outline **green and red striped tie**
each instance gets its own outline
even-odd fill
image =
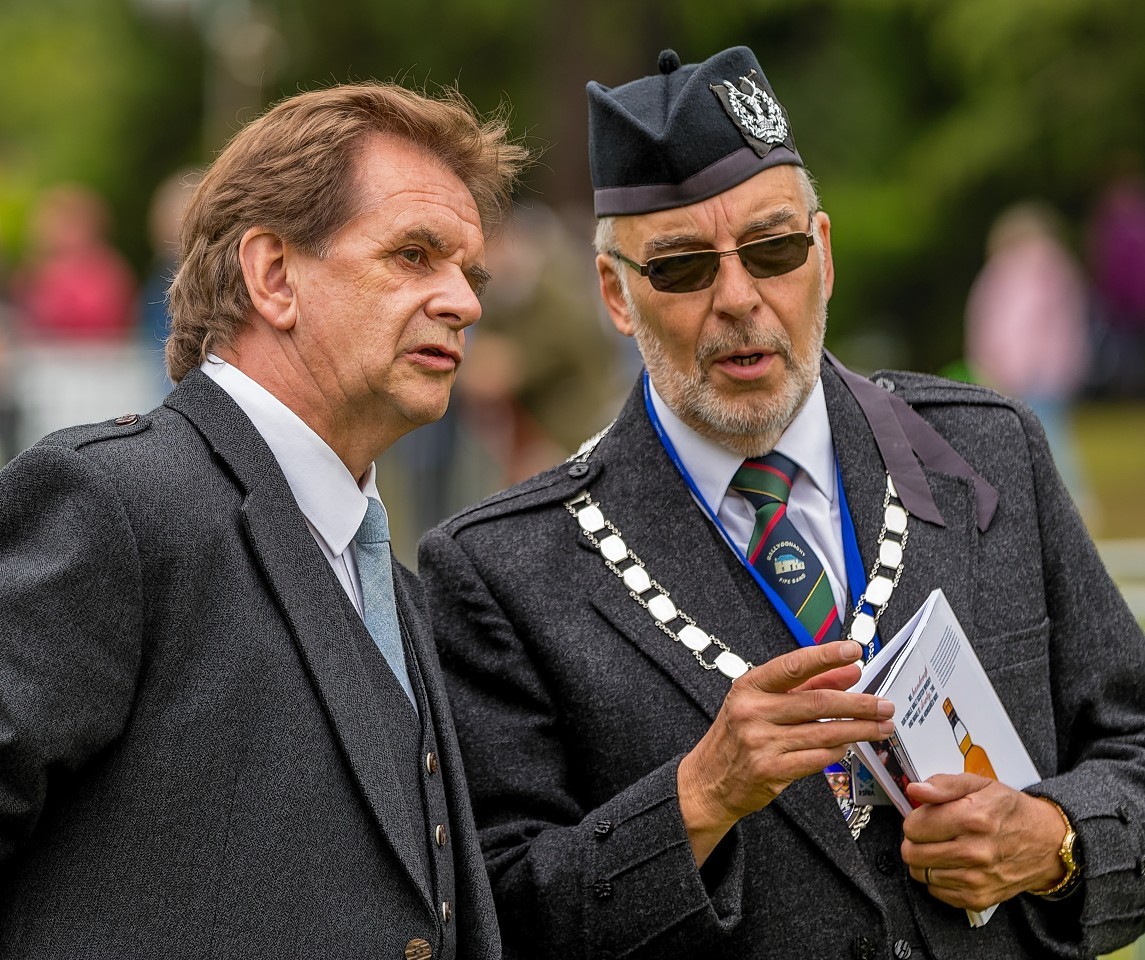
[[[755,525],[747,551],[748,560],[774,590],[817,643],[841,638],[841,626],[833,594],[821,560],[787,517],[787,504],[793,480],[799,468],[788,458],[774,451],[764,457],[747,459],[734,475],[729,487],[743,494],[756,509]]]

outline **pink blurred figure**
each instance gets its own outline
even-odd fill
[[[106,240],[110,217],[105,201],[87,188],[64,184],[45,192],[34,214],[31,230],[32,249],[29,261],[14,277],[13,292],[22,331],[31,340],[74,341],[106,341],[123,339],[134,326],[136,282],[127,262]]]

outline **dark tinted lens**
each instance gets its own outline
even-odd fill
[[[702,289],[711,285],[718,270],[719,262],[719,254],[714,251],[704,251],[692,254],[688,253],[667,256],[650,259],[647,264],[648,277],[653,289],[666,292],[687,292]]]
[[[764,239],[746,244],[739,248],[739,255],[744,266],[753,277],[764,278],[779,276],[800,267],[806,262],[811,238],[807,235],[800,233],[793,233]]]

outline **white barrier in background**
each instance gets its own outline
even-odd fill
[[[167,390],[160,348],[149,350],[139,345],[42,346],[21,348],[11,356],[9,370],[20,411],[17,443],[20,449],[30,446],[46,434],[63,427],[108,419],[129,412],[145,412],[160,403]]]

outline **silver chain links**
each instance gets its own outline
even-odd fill
[[[580,525],[582,533],[601,554],[605,564],[628,588],[629,596],[649,612],[659,629],[668,637],[686,647],[701,667],[707,671],[717,670],[733,680],[753,667],[751,663],[738,656],[719,638],[702,630],[691,616],[676,606],[669,591],[647,573],[644,562],[627,546],[618,528],[603,515],[598,504],[586,490],[563,505]],[[713,645],[721,651],[712,663],[705,659],[703,653]],[[596,535],[605,529],[610,534],[602,539]],[[676,629],[671,626],[678,621],[683,624]]]
[[[883,519],[876,545],[876,558],[869,575],[867,585],[853,607],[851,624],[846,638],[858,641],[864,648],[864,660],[868,661],[875,655],[874,638],[878,625],[902,576],[905,551],[908,535],[907,512],[897,495],[892,478],[887,474],[883,505]],[[864,604],[870,604],[873,613],[863,613]]]
[[[607,568],[628,587],[629,596],[647,611],[664,634],[687,648],[700,666],[707,671],[718,670],[732,681],[753,667],[752,663],[734,652],[724,641],[700,628],[696,621],[672,601],[670,592],[648,573],[642,560],[627,544],[618,528],[604,516],[599,504],[586,489],[563,505],[577,521],[582,533],[600,554]],[[874,637],[877,626],[902,575],[904,550],[907,539],[907,515],[888,474],[883,505],[883,521],[877,540],[877,558],[872,567],[867,587],[857,600],[847,638],[856,640],[864,646],[867,661],[874,653]],[[714,645],[720,652],[713,661],[706,660],[702,653]],[[864,612],[863,607],[868,604],[873,612]],[[607,530],[607,536],[597,536]]]

